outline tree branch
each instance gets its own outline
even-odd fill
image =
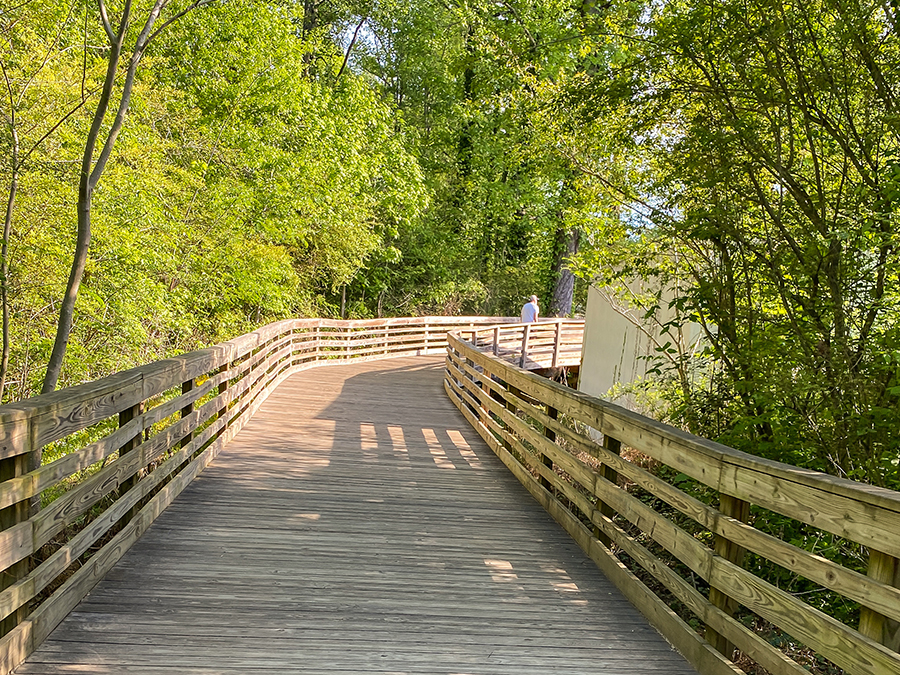
[[[357,25],[345,55],[340,69],[336,76],[336,80],[339,80],[347,65],[353,48],[357,39],[359,31],[368,18],[367,16],[364,16]]]
[[[128,109],[138,66],[154,24],[168,0],[157,0],[150,12],[144,27],[135,43],[135,47],[130,60],[116,114],[98,158],[90,174],[89,184],[91,189],[95,187],[106,166],[119,133],[124,123],[126,113]]]
[[[144,46],[145,48],[163,31],[170,25],[190,12],[200,7],[212,4],[218,0],[196,0],[196,1],[161,24],[156,31],[155,31],[148,37]]]
[[[115,41],[116,37],[111,25],[108,15],[104,0],[98,0],[98,4],[101,20],[105,31],[110,41]],[[128,14],[123,14],[123,22],[125,21],[124,17]],[[131,10],[126,8],[126,13]]]

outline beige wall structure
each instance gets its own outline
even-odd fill
[[[581,367],[578,386],[579,390],[594,396],[601,397],[631,409],[635,408],[633,397],[627,393],[627,389],[615,385],[627,385],[642,380],[656,360],[647,358],[659,355],[658,348],[668,343],[681,354],[696,350],[701,336],[700,325],[692,324],[674,334],[662,335],[661,326],[673,318],[675,310],[666,308],[667,298],[662,302],[663,308],[657,312],[654,319],[645,319],[646,310],[627,307],[607,289],[590,286],[588,293],[585,320]],[[637,298],[640,292],[639,283],[629,285],[633,297]]]

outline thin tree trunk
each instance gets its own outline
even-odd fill
[[[111,47],[102,91],[85,145],[80,178],[78,205],[78,229],[72,267],[61,307],[56,336],[41,393],[50,393],[56,388],[73,323],[74,310],[90,246],[92,195],[110,157],[118,135],[122,128],[129,105],[138,66],[145,50],[153,39],[170,24],[194,9],[213,0],[196,0],[166,21],[153,33],[153,28],[167,0],[156,0],[136,41],[123,84],[115,117],[95,163],[93,158],[104,119],[109,108],[119,62],[130,19],[131,0],[126,0],[117,34],[112,30],[103,0],[98,0],[101,18]]]
[[[365,15],[360,21],[356,27],[339,71],[335,79],[340,80],[341,76],[346,68],[354,46],[357,40],[359,32],[365,22],[369,18]]]
[[[77,212],[78,216],[78,227],[73,262],[61,306],[56,335],[41,392],[43,394],[55,391],[59,377],[73,323],[74,309],[87,258],[91,237],[92,169],[93,157],[103,121],[108,110],[129,16],[130,1],[124,10],[118,35],[112,37],[107,69],[103,89],[93,119],[86,143],[82,161]]]
[[[8,198],[4,222],[2,245],[0,252],[0,305],[2,305],[2,353],[0,353],[0,404],[4,397],[9,368],[10,346],[9,272],[9,247],[12,231],[12,224],[19,181],[22,168],[30,155],[68,119],[85,104],[86,97],[83,89],[81,101],[61,117],[23,155],[20,151],[20,143],[16,111],[17,107],[16,97],[5,65],[0,61],[0,65],[9,99],[10,111],[8,119],[12,144],[10,167],[11,172]],[[19,95],[20,101],[29,87],[46,64],[50,54],[49,49],[43,62]],[[58,43],[62,30],[54,42],[54,46]],[[73,5],[66,21],[71,17]]]
[[[472,122],[469,118],[469,113],[465,113],[466,117],[464,118],[457,143],[457,163],[459,176],[460,190],[465,189],[465,183],[471,173],[472,151]],[[473,65],[475,61],[475,48],[472,44],[474,40],[474,29],[470,26],[467,31],[465,39],[465,53],[470,57],[467,61],[467,65],[463,73],[463,90],[464,100],[467,104],[473,100],[473,94],[475,73]]]
[[[10,324],[8,295],[9,277],[8,257],[12,226],[12,219],[17,191],[19,174],[19,142],[14,112],[11,112],[10,125],[12,142],[11,165],[11,178],[3,231],[2,248],[0,252],[0,304],[2,304],[2,355],[0,355],[0,403],[2,403],[8,372],[10,348]]]
[[[318,14],[317,10],[322,1],[308,0],[304,0],[304,6],[302,30],[302,36],[304,39],[311,33],[318,28]]]

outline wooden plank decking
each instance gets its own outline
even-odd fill
[[[16,672],[21,675],[75,673],[161,675],[188,674],[370,673],[467,675],[514,674],[688,675],[695,672],[636,612],[495,457],[446,398],[441,385],[442,358],[421,357],[317,368],[295,375],[281,385],[242,432],[158,520],[103,581]]]

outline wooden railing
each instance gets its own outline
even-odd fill
[[[486,351],[504,360],[529,370],[580,365],[584,326],[584,319],[550,319],[532,323],[503,325],[503,330],[500,326],[484,327],[464,332],[464,336],[481,350]]]
[[[445,352],[447,330],[475,329],[516,319],[473,317],[430,317],[356,321],[311,319],[282,321],[222,344],[0,408],[0,577],[0,673],[6,675],[26,657],[112,566],[150,524],[252,416],[273,389],[290,374],[312,366],[345,363],[350,360]]]
[[[445,389],[463,414],[508,467],[627,596],[703,675],[745,672],[738,667],[753,661],[773,675],[802,674],[810,672],[739,619],[770,627],[769,635],[792,644],[813,665],[822,657],[852,675],[900,674],[900,563],[900,493],[758,458],[683,432],[535,375],[493,356],[480,339],[478,349],[464,332],[449,336]],[[768,511],[793,524],[855,547],[866,575],[753,527],[751,517]],[[788,579],[802,578],[859,609],[859,622],[851,627],[753,573],[766,565],[784,570]],[[691,483],[699,499],[679,487]]]

